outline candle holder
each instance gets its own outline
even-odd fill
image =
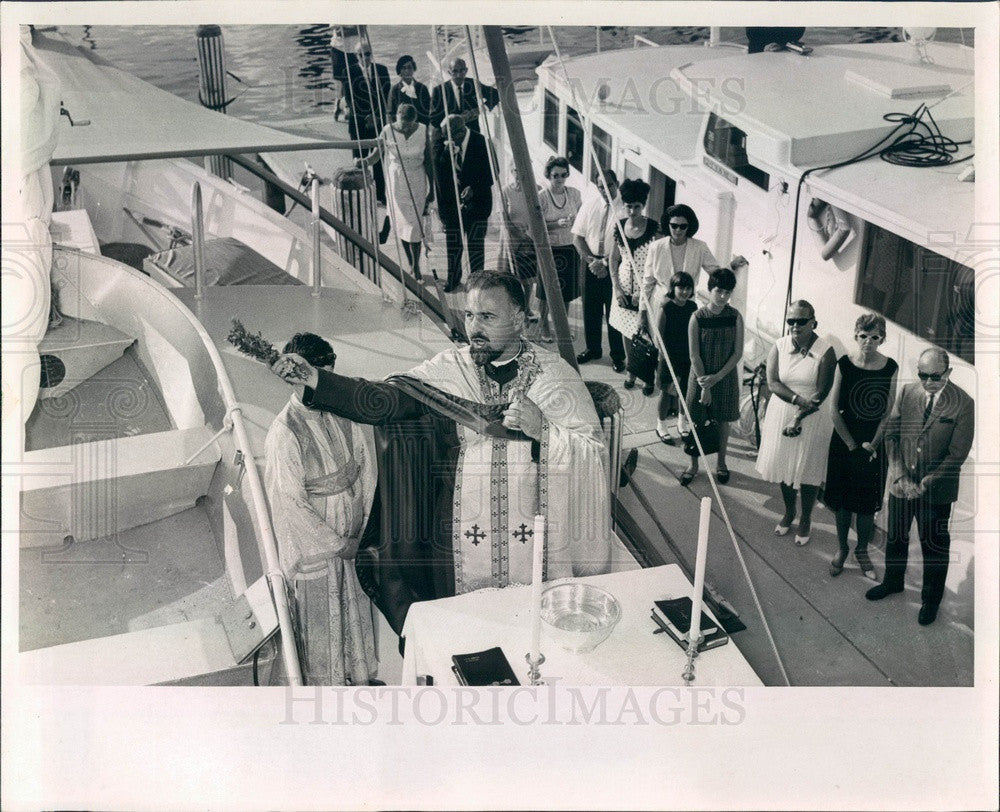
[[[694,659],[699,655],[699,647],[705,638],[700,635],[692,642],[689,638],[686,649],[687,661],[682,676],[686,683],[692,683],[695,679],[695,674]]]
[[[530,653],[526,653],[525,659],[529,666],[528,674],[531,686],[536,686],[544,684],[540,676],[540,667],[545,661],[544,654],[540,653],[537,660],[533,660]]]

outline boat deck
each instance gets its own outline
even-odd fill
[[[70,544],[63,548],[21,548],[20,553],[20,650],[26,651],[128,632],[215,615],[224,601],[230,600],[223,563],[213,539],[208,518],[203,508],[198,506],[160,520],[98,539]]]

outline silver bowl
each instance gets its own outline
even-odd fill
[[[590,651],[606,639],[611,633],[621,617],[621,607],[616,598],[605,590],[585,583],[564,583],[547,588],[542,594],[540,614],[546,634],[563,649],[577,653]]]

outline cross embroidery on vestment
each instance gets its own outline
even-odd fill
[[[486,534],[479,530],[478,524],[474,524],[471,530],[465,531],[464,536],[471,539],[472,544],[476,546],[483,540],[486,538]]]
[[[533,529],[529,528],[522,522],[519,529],[512,532],[512,536],[518,539],[522,544],[526,544],[527,537],[533,536]]]

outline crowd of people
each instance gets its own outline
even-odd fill
[[[431,89],[414,80],[414,59],[401,56],[394,86],[361,45],[346,77],[380,93],[391,122],[375,129],[366,118],[377,105],[354,88],[351,133],[377,135],[379,150],[357,157],[366,166],[382,165],[389,216],[418,276],[425,205],[435,196],[448,239],[448,292],[462,284],[462,252],[469,251],[464,320],[469,344],[447,350],[406,373],[375,382],[334,373],[334,349],[319,336],[298,335],[288,344],[272,371],[298,389],[267,435],[267,479],[283,567],[293,587],[302,656],[308,681],[359,684],[374,679],[370,599],[399,634],[412,602],[530,581],[534,516],[545,516],[545,579],[607,572],[611,557],[608,460],[600,418],[590,391],[576,370],[543,343],[550,334],[546,293],[538,286],[539,314],[529,308],[538,268],[518,174],[507,183],[509,270],[484,270],[483,238],[492,208],[492,174],[484,140],[477,127],[479,104],[497,104],[494,95],[479,97],[460,58],[450,63],[450,81]],[[879,580],[868,552],[888,488],[888,538],[883,579],[865,593],[872,602],[902,591],[911,525],[916,519],[923,557],[921,625],[935,622],[949,563],[948,519],[958,492],[959,471],[972,446],[973,400],[951,381],[948,353],[930,348],[919,357],[916,382],[898,386],[899,365],[879,350],[886,340],[886,319],[868,312],[856,320],[852,350],[838,358],[831,337],[821,335],[814,305],[799,299],[787,307],[785,335],[773,344],[765,364],[769,392],[756,463],[758,477],[779,487],[783,508],[772,533],[808,545],[817,501],[832,511],[839,545],[827,568],[831,578],[843,572],[855,528],[854,557],[865,578]],[[659,223],[644,213],[651,188],[642,180],[619,181],[611,169],[600,172],[599,193],[586,200],[570,185],[567,158],[555,155],[546,162],[539,202],[565,304],[582,297],[585,348],[576,359],[581,365],[602,358],[605,329],[613,368],[631,390],[641,376],[645,396],[660,388],[655,434],[665,444],[685,447],[691,460],[678,479],[686,487],[698,477],[701,452],[716,456],[714,479],[728,484],[727,452],[731,424],[739,418],[744,319],[729,301],[749,269],[740,255],[721,267],[704,241],[697,239],[698,217],[689,205],[669,205]],[[638,371],[640,348],[651,336],[660,349],[652,373]],[[712,425],[712,443],[697,448],[692,429]],[[695,300],[696,281],[707,274],[707,295],[701,307]],[[538,321],[538,342],[526,338],[531,322]]]

